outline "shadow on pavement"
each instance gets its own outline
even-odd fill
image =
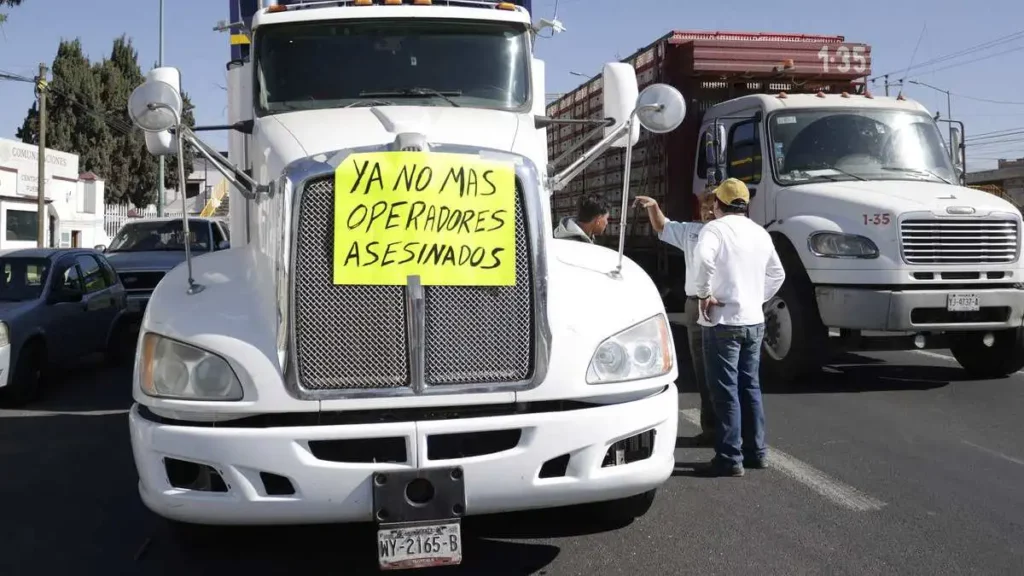
[[[849,356],[843,359],[846,363],[835,362],[814,376],[805,377],[789,385],[780,385],[767,381],[762,382],[763,393],[768,394],[858,393],[865,392],[930,390],[945,387],[951,383],[970,380],[966,372],[959,367],[949,366],[917,365],[895,365],[869,359],[869,362],[859,363],[861,357],[851,358]]]

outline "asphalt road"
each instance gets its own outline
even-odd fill
[[[649,514],[625,527],[583,524],[568,510],[470,519],[464,530],[466,556],[462,568],[438,573],[586,575],[753,574],[1024,574],[1024,375],[993,381],[966,381],[958,366],[940,352],[850,355],[815,378],[787,390],[765,390],[769,440],[774,466],[736,479],[704,479],[691,476],[687,464],[709,459],[710,449],[678,448],[677,473],[663,488]],[[130,372],[86,366],[52,388],[45,399],[23,411],[0,411],[0,571],[5,576],[55,574],[359,574],[375,572],[373,532],[367,527],[239,529],[215,533],[205,545],[181,550],[168,536],[161,521],[145,510],[138,498],[127,432]],[[696,394],[683,392],[680,436],[692,436]]]

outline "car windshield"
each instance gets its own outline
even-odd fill
[[[461,106],[506,110],[521,110],[530,104],[530,53],[527,29],[524,25],[465,21],[402,19],[398,20],[344,21],[268,25],[257,29],[254,48],[257,73],[257,104],[260,114],[339,107],[401,105],[457,107]]]
[[[176,251],[185,251],[183,228],[181,220],[172,220],[137,222],[125,224],[111,242],[106,252]],[[211,241],[208,223],[203,221],[189,221],[189,228],[191,242],[190,249],[198,251],[211,251]]]
[[[778,112],[770,117],[770,139],[774,168],[781,184],[793,184],[817,180],[928,180],[951,183],[956,177],[938,128],[932,118],[923,113],[897,110],[834,109],[830,110],[798,110]]]
[[[0,270],[4,271],[0,279],[0,301],[24,301],[38,299],[42,294],[49,270],[49,261],[45,259],[7,257],[9,258],[0,258]]]

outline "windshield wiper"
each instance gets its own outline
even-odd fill
[[[810,175],[809,172],[815,170],[832,170],[838,172],[838,173],[860,181],[866,181],[866,179],[858,175],[830,166],[826,166],[822,168],[806,168],[796,171],[798,172],[802,172],[809,175],[810,178],[823,178],[835,182],[840,181],[831,175],[819,174]]]
[[[359,100],[347,105],[343,108],[355,107],[374,106],[381,106],[394,105],[394,102],[389,101],[385,100]]]
[[[952,182],[932,171],[924,168],[916,168],[893,166],[884,166],[880,169],[887,171],[893,171],[905,173],[926,174],[938,179],[947,184],[953,185]]]
[[[443,99],[454,107],[461,106],[450,97],[458,97],[462,95],[462,91],[440,91],[429,88],[415,87],[391,91],[374,91],[362,92],[358,95],[362,97],[416,97],[431,96]]]

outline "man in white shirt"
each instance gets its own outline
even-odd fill
[[[702,338],[702,327],[698,324],[699,310],[696,288],[696,273],[695,250],[700,231],[706,222],[714,219],[713,204],[706,201],[701,202],[700,222],[678,222],[667,219],[655,199],[645,196],[637,196],[635,204],[646,209],[653,229],[658,233],[660,240],[677,248],[683,252],[685,271],[684,285],[685,299],[683,324],[686,329],[688,345],[691,359],[692,375],[700,397],[700,419],[701,433],[693,440],[697,446],[713,446],[715,441],[715,432],[718,423],[714,413],[714,406],[705,372]],[[712,195],[707,195],[706,199],[713,199]]]
[[[716,441],[716,456],[700,473],[711,476],[743,476],[746,468],[763,468],[765,464],[764,416],[759,379],[759,359],[764,330],[763,304],[775,295],[785,281],[785,273],[769,233],[746,216],[750,198],[746,184],[730,177],[714,190],[716,219],[703,227],[696,248],[696,287],[700,306],[707,377],[719,423]]]

